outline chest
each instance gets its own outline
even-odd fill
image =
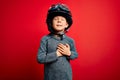
[[[66,43],[70,45],[69,42],[70,41],[64,40],[66,39],[62,40],[50,39],[49,39],[47,43],[47,51],[49,52],[53,52],[57,50],[57,47],[59,43],[66,44]]]

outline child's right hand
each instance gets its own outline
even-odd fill
[[[56,51],[56,53],[58,57],[63,56],[60,52],[58,48]]]

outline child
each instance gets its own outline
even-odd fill
[[[47,17],[46,21],[48,26],[48,29],[50,32],[51,33],[43,37],[41,41],[39,50],[38,51],[37,59],[39,63],[43,63],[44,65],[44,80],[72,80],[72,72],[71,68],[70,63],[69,61],[78,57],[78,55],[75,48],[74,43],[74,41],[70,38],[65,35],[66,31],[69,29],[72,24],[72,18],[70,10],[64,5],[62,4],[55,4],[57,5],[52,5],[48,11]]]

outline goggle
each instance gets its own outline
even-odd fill
[[[60,11],[65,11],[70,12],[67,6],[63,4],[55,4],[57,5],[53,5],[49,8],[49,12],[57,10],[59,11],[62,10]]]

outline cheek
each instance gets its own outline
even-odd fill
[[[68,26],[68,25],[65,21],[63,24],[64,26]]]
[[[56,24],[57,22],[58,21],[53,21],[53,24]]]
[[[52,25],[55,25],[57,23],[54,21],[53,20]]]

